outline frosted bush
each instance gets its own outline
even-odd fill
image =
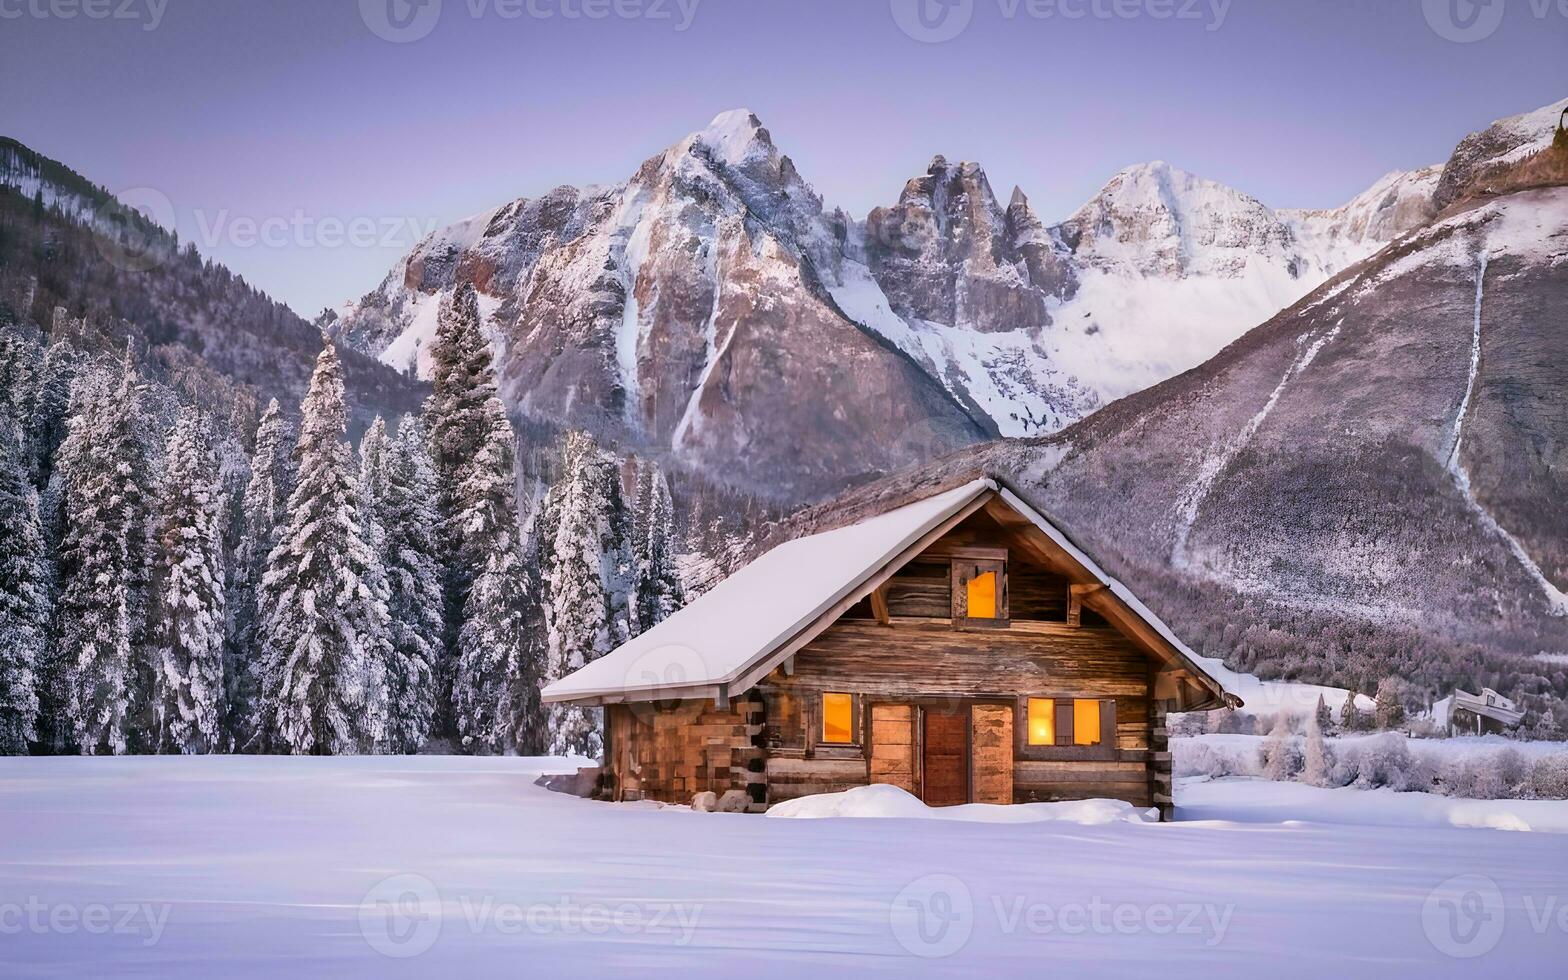
[[[1400,791],[1430,790],[1433,778],[1433,770],[1430,762],[1411,753],[1403,736],[1396,733],[1387,733],[1364,741],[1354,748],[1345,752],[1339,770],[1343,782],[1352,783],[1359,788],[1388,788]]]
[[[1568,800],[1568,754],[1556,754],[1538,758],[1530,768],[1528,784],[1532,795],[1537,799]]]
[[[1174,759],[1175,775],[1182,777],[1193,776],[1207,776],[1217,778],[1227,776],[1254,776],[1258,770],[1245,757],[1252,753],[1239,753],[1220,747],[1198,742],[1183,742],[1179,747]]]

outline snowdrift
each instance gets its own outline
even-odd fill
[[[973,804],[935,808],[929,807],[911,794],[893,785],[875,784],[840,792],[807,796],[776,804],[767,811],[767,817],[812,819],[823,818],[881,818],[930,819],[1002,824],[1044,822],[1057,822],[1096,825],[1115,823],[1152,823],[1158,820],[1157,809],[1139,808],[1120,800],[1100,799],[1066,802],[1005,805]]]

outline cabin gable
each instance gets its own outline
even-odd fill
[[[892,573],[877,592],[854,605],[756,685],[763,704],[763,744],[768,756],[767,803],[874,782],[890,782],[931,802],[1021,802],[1113,796],[1147,807],[1169,798],[1168,757],[1163,772],[1150,772],[1154,753],[1165,751],[1163,723],[1156,732],[1153,689],[1159,666],[1145,649],[1075,597],[1073,569],[1018,541],[1020,534],[983,507]],[[970,612],[966,586],[977,573],[995,575],[995,602],[977,622]],[[828,715],[841,711],[846,697],[853,713],[850,738],[838,737],[845,725]],[[955,751],[964,757],[963,773],[950,760]],[[955,733],[967,732],[961,752]]]

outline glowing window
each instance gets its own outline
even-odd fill
[[[823,728],[823,741],[827,743],[852,743],[854,726],[853,721],[853,695],[844,693],[824,693],[822,706]]]
[[[1055,699],[1029,698],[1027,726],[1028,736],[1028,744],[1032,746],[1050,746],[1055,744]]]
[[[967,584],[967,617],[977,619],[997,619],[997,573],[992,571],[979,574],[969,580]]]
[[[1075,745],[1086,746],[1101,744],[1101,714],[1099,701],[1088,699],[1075,699],[1073,703],[1073,732]]]

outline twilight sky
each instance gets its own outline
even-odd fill
[[[1442,161],[1464,133],[1568,95],[1568,0],[970,0],[203,0],[0,0],[0,129],[117,192],[149,187],[170,201],[180,235],[307,316],[374,287],[399,255],[432,227],[564,183],[609,183],[629,177],[639,163],[728,107],[750,106],[827,201],[857,215],[890,201],[935,153],[983,163],[999,196],[1019,183],[1048,222],[1068,215],[1121,166],[1156,158],[1237,187],[1276,207],[1341,204],[1386,171]]]

